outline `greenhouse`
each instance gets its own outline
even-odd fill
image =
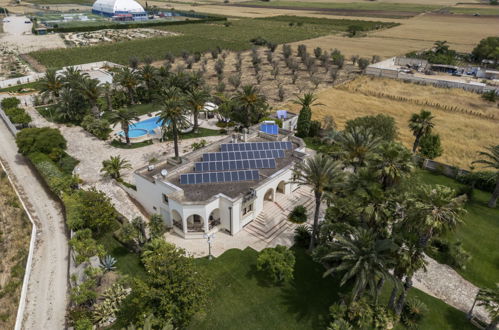
[[[92,7],[92,13],[108,17],[112,17],[117,19],[122,20],[122,18],[129,18],[134,21],[141,20],[147,20],[147,14],[143,7],[137,2],[133,0],[97,0]]]

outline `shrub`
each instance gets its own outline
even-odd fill
[[[475,171],[477,172],[472,172],[457,176],[456,179],[460,183],[475,187],[475,188],[489,192],[493,192],[496,184],[495,177],[495,172],[489,171]]]
[[[483,93],[482,96],[483,99],[488,101],[491,102],[496,102],[499,98],[499,97],[495,90],[491,90],[491,91]]]
[[[268,44],[268,41],[260,36],[258,36],[258,37],[250,39],[250,42],[254,45],[259,46],[263,46]]]
[[[305,248],[309,246],[311,237],[311,231],[309,226],[305,225],[299,225],[294,231],[294,241],[295,245]]]
[[[0,103],[1,106],[4,111],[7,109],[19,107],[20,101],[18,98],[14,97],[7,97],[9,98],[4,98]]]
[[[25,110],[20,108],[15,107],[13,108],[9,108],[5,109],[5,113],[13,124],[17,124],[25,126],[25,125],[29,124],[32,120],[29,114],[26,113]]]
[[[90,229],[83,229],[75,232],[69,243],[72,248],[76,254],[75,260],[77,264],[88,261],[90,257],[96,256],[103,257],[105,253],[104,247],[100,244],[98,244],[96,240],[92,238],[92,233]]]
[[[394,118],[388,115],[379,114],[375,116],[368,116],[358,117],[354,119],[346,121],[345,130],[352,131],[355,127],[363,130],[367,129],[370,130],[375,137],[378,137],[386,141],[392,141],[396,138],[397,134],[397,129],[396,124]]]
[[[432,251],[438,253],[438,258],[440,262],[450,265],[459,269],[465,269],[467,263],[471,257],[468,253],[462,246],[462,242],[458,241],[451,243],[444,239],[435,238],[437,239],[432,240],[431,245]]]
[[[66,141],[58,129],[45,127],[41,128],[27,128],[19,132],[16,137],[16,143],[21,154],[28,155],[29,153],[38,152],[49,154],[53,149],[58,148],[64,150],[66,149]]]
[[[316,120],[312,120],[310,123],[309,131],[308,133],[309,137],[317,137],[319,134],[321,130],[321,122]]]
[[[302,205],[297,205],[299,206],[295,206],[293,210],[290,213],[288,217],[289,220],[295,223],[303,223],[307,221],[307,212],[306,208]]]
[[[48,155],[41,153],[36,152],[28,155],[28,157],[42,177],[52,192],[59,196],[61,196],[63,192],[67,193],[70,192],[77,186],[78,182],[77,178],[71,176],[62,172],[60,168],[52,161]]]
[[[462,195],[466,195],[467,199],[467,202],[473,201],[474,197],[474,188],[471,186],[466,185],[461,187],[457,190],[457,194],[458,196]]]
[[[427,134],[422,137],[420,141],[419,148],[419,152],[422,156],[426,158],[433,159],[438,157],[442,155],[443,151],[440,140],[440,136],[437,134]]]
[[[291,250],[286,247],[278,244],[275,248],[267,248],[261,251],[257,259],[257,268],[258,270],[266,273],[274,283],[279,284],[287,281],[293,279],[293,273],[295,261],[295,258]]]
[[[81,126],[88,132],[100,139],[104,140],[108,139],[109,135],[112,130],[110,127],[110,123],[105,119],[98,119],[91,115],[86,115],[83,119]]]
[[[427,311],[427,306],[423,302],[416,298],[412,297],[408,298],[406,304],[404,305],[403,312],[401,318],[404,325],[408,328],[413,328],[411,329],[417,328],[424,315]]]

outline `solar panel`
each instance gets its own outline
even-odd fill
[[[292,149],[292,143],[287,141],[286,142],[280,141],[272,141],[270,142],[259,142],[237,143],[221,144],[221,152],[242,151],[270,150],[275,149],[279,149],[288,150]]]
[[[279,128],[277,124],[262,124],[260,127],[260,131],[264,132],[265,133],[274,135],[278,135],[278,130]]]
[[[273,149],[271,150],[240,151],[205,153],[202,157],[202,161],[205,162],[228,161],[233,160],[260,159],[265,158],[284,158],[284,150],[280,149]]]
[[[195,163],[195,172],[206,172],[229,171],[237,170],[254,169],[263,169],[276,168],[276,163],[275,159],[271,158],[265,158],[263,159],[255,159],[235,160],[227,161],[205,162],[199,162]]]
[[[258,170],[243,170],[239,171],[218,172],[198,173],[189,173],[180,175],[180,184],[190,184],[213,183],[229,182],[248,181],[253,181],[259,179],[259,174]]]

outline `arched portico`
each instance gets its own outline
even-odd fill
[[[220,210],[219,208],[215,208],[210,214],[208,220],[208,230],[210,230],[221,223],[220,218]]]
[[[197,232],[201,231],[201,232],[205,231],[205,226],[203,217],[197,214],[192,214],[187,217],[186,221],[187,227],[187,231],[190,232]]]
[[[264,201],[274,201],[274,189],[271,188],[267,190],[264,196]]]
[[[184,230],[184,226],[182,217],[179,212],[175,210],[171,210],[171,217],[173,226],[174,226],[182,230],[182,231]]]
[[[286,183],[283,179],[283,181],[279,182],[278,186],[277,184],[276,192],[278,193],[285,194],[286,192]]]

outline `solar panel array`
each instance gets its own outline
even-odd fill
[[[195,163],[195,171],[198,172],[221,171],[246,170],[244,169],[260,169],[275,168],[276,164],[275,159],[271,158],[272,159],[257,159],[243,160],[225,161],[221,161],[199,162]]]
[[[221,152],[204,153],[202,156],[202,162],[195,162],[195,173],[180,174],[180,184],[222,183],[227,182],[250,181],[258,180],[260,178],[258,169],[265,169],[276,168],[276,159],[280,158],[284,158],[285,154],[284,150],[292,150],[292,142],[271,141],[273,142],[266,142],[233,143],[221,145]]]
[[[218,172],[196,173],[192,173],[184,174],[180,175],[180,184],[190,184],[213,183],[229,182],[246,181],[253,181],[259,179],[259,174],[258,170],[245,170],[243,171],[232,171]]]
[[[292,149],[292,142],[271,141],[273,142],[261,142],[239,143],[221,144],[221,152],[232,151],[252,151],[269,150],[280,149],[284,150],[288,150]]]
[[[207,153],[203,154],[202,161],[206,162],[215,161],[243,160],[250,159],[259,159],[280,158],[284,158],[284,151],[280,149],[278,150],[271,150],[249,151],[243,151],[223,152],[219,152]]]
[[[260,127],[260,131],[264,132],[265,133],[274,135],[278,135],[279,126],[275,124],[262,124]]]

